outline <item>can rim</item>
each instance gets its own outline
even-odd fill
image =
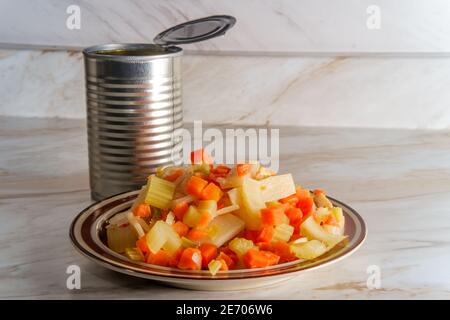
[[[163,58],[174,57],[182,55],[183,50],[181,47],[173,46],[163,46],[155,44],[143,43],[110,43],[104,44],[91,46],[86,48],[82,51],[84,56],[90,58],[111,60],[128,61],[140,61],[144,60],[146,61],[150,60]],[[155,54],[143,55],[126,55],[108,54],[100,51],[125,50],[140,50],[138,49],[147,50],[145,49],[155,50]]]

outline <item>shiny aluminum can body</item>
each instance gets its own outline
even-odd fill
[[[154,173],[157,167],[173,164],[174,151],[181,150],[181,141],[174,139],[174,132],[182,126],[181,69],[181,61],[182,49],[177,47],[165,47],[149,44],[111,44],[91,47],[84,50],[86,94],[89,166],[91,196],[95,201],[118,193],[140,188],[150,174]]]

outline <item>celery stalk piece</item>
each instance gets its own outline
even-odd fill
[[[164,227],[165,222],[158,220],[154,225],[148,233],[147,232],[146,239],[147,245],[150,251],[155,254],[156,253],[160,250],[167,241],[168,238],[167,233]]]
[[[261,217],[260,210],[266,207],[265,202],[262,198],[260,184],[257,180],[252,179],[248,177],[244,177],[243,185],[238,189],[240,194],[240,199],[242,202],[241,210],[239,210],[239,216],[243,219],[246,224],[246,228],[250,230],[259,230],[261,227]]]
[[[107,234],[107,243],[109,248],[116,252],[121,253],[125,252],[125,248],[134,247],[136,242],[139,239],[135,230],[131,225],[123,226],[118,227],[118,226],[111,225],[106,228]]]
[[[229,213],[218,216],[212,220],[207,229],[208,235],[212,243],[218,247],[222,246],[225,243],[233,238],[243,230],[244,230],[245,224],[241,219],[230,213]]]
[[[293,178],[291,174],[286,174],[282,175],[272,176],[259,181],[261,188],[261,196],[264,202],[276,201],[283,198],[287,197],[296,193],[295,184]]]
[[[229,248],[240,258],[242,258],[245,253],[250,249],[254,248],[255,246],[253,242],[244,238],[234,238],[229,244]]]
[[[220,269],[222,267],[222,263],[221,262],[214,259],[210,261],[208,265],[208,268],[211,274],[213,275],[217,274],[217,273]]]
[[[343,214],[342,208],[338,207],[331,208],[332,215],[333,213],[338,223],[338,226],[342,229],[342,233],[344,231],[345,223],[345,217]]]
[[[306,242],[298,244],[294,244],[289,247],[291,251],[297,258],[302,259],[306,259],[308,260],[313,259],[323,254],[327,251],[327,247],[321,241],[315,240],[311,240]]]
[[[144,257],[141,251],[137,248],[126,248],[125,251],[126,256],[130,259],[134,261],[144,261]]]
[[[294,229],[291,225],[282,223],[284,224],[280,224],[275,227],[273,238],[273,241],[281,241],[288,242],[292,235],[293,235]]]
[[[147,193],[145,199],[145,203],[157,208],[162,209],[169,209],[173,196],[176,187],[174,183],[167,181],[156,176],[151,176],[148,181],[147,188]]]
[[[326,244],[328,248],[331,248],[346,238],[345,236],[337,235],[329,233],[319,224],[314,220],[313,216],[310,216],[303,222],[300,228],[300,233],[306,237],[310,240],[318,240]]]

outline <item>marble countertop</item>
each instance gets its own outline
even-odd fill
[[[398,130],[307,128],[282,127],[280,131],[281,169],[293,173],[297,181],[310,188],[323,187],[330,195],[347,203],[361,213],[368,225],[369,235],[364,245],[352,256],[334,265],[299,276],[295,280],[275,285],[264,290],[244,290],[231,297],[247,299],[283,298],[288,299],[371,299],[450,298],[450,131],[420,131]],[[100,267],[78,254],[71,246],[68,235],[69,224],[77,213],[91,203],[89,196],[85,121],[77,120],[0,118],[0,298],[78,299],[84,298],[207,299],[230,299],[230,293],[193,291],[165,287],[146,280],[125,276]],[[81,267],[81,290],[70,290],[66,288],[67,267],[74,264]],[[381,272],[381,288],[369,290],[365,284],[368,278],[367,267],[377,265]]]

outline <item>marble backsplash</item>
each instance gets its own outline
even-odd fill
[[[335,52],[346,53],[365,52],[450,53],[450,2],[446,0],[261,0],[243,0],[239,1],[221,0],[35,0],[1,0],[0,5],[0,43],[10,45],[23,45],[50,46],[79,48],[95,44],[114,42],[151,42],[155,35],[165,29],[188,20],[216,14],[229,14],[235,16],[238,21],[235,27],[224,37],[205,42],[185,46],[185,49],[198,51],[296,53],[312,52],[325,53]],[[79,29],[66,27],[74,5],[79,9]]]
[[[447,86],[450,81],[450,58],[424,57],[340,57],[220,55],[188,55],[183,58],[184,119],[188,122],[201,119],[209,123],[255,124],[345,127],[410,128],[424,128],[435,129],[450,128],[450,91]],[[85,105],[82,54],[74,51],[30,50],[0,50],[0,116],[85,118]]]

